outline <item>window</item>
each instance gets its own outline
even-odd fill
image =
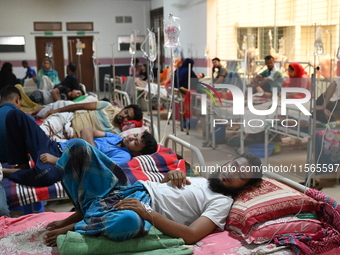
[[[237,40],[239,49],[242,50],[244,44],[249,48],[254,47],[259,49],[259,58],[262,59],[266,56],[270,54],[271,46],[277,52],[279,52],[280,39],[285,37],[284,36],[286,28],[282,27],[261,27],[257,28],[238,28],[237,35]],[[239,50],[237,56],[239,59],[243,58]],[[272,38],[270,41],[270,33]]]
[[[93,22],[66,22],[66,27],[67,31],[93,31]]]
[[[24,36],[0,36],[0,52],[4,53],[7,52],[25,52],[25,40]]]
[[[62,22],[34,22],[34,31],[62,31]]]
[[[118,36],[118,51],[129,51],[130,43],[130,36]],[[136,47],[137,51],[140,51],[140,47],[144,40],[145,40],[145,36],[141,36],[137,35],[136,38]]]

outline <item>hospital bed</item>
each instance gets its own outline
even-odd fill
[[[257,218],[258,223],[253,223],[252,233],[253,242],[249,244],[249,236],[244,237],[237,234],[236,229],[230,230],[217,230],[193,245],[180,245],[176,238],[171,248],[181,248],[181,254],[233,254],[237,255],[246,254],[271,254],[275,255],[302,254],[303,249],[318,251],[322,254],[338,254],[340,242],[339,232],[340,228],[339,219],[340,207],[336,202],[321,192],[310,189],[304,186],[270,172],[265,172],[265,181],[251,188],[249,192],[245,191],[236,198],[226,223],[238,218],[234,218],[238,204],[249,201],[255,205],[260,203],[261,207],[256,210],[272,219],[262,222]],[[28,215],[14,220],[0,218],[0,225],[4,230],[0,235],[0,253],[10,244],[6,243],[7,238],[18,245],[11,247],[13,251],[25,249],[31,243],[32,236],[36,236],[34,245],[37,245],[43,239],[38,239],[38,233],[42,232],[48,222],[68,217],[57,213],[43,213],[36,215]],[[154,254],[171,253],[167,246],[158,242],[166,240],[164,235],[155,239],[159,245],[155,249],[151,244],[152,240],[141,238],[134,240],[134,247],[143,247],[148,244],[149,252],[157,252]],[[177,149],[183,147],[190,150],[199,160],[199,165],[206,165],[199,149],[170,134],[165,141],[165,145],[176,144]],[[318,216],[329,222],[327,229],[320,219],[297,219],[296,215],[306,208],[319,210]],[[82,245],[89,245],[90,240],[86,237],[79,234],[81,241],[73,236],[74,248],[72,254],[88,255]],[[263,210],[281,211],[286,210],[287,215],[278,216],[274,220],[272,215]],[[93,242],[92,245],[106,247],[113,241],[99,239],[97,244]],[[58,254],[58,250],[44,251],[44,254]],[[19,236],[25,236],[28,231],[27,240],[18,240]],[[331,218],[326,219],[324,215],[334,217],[333,222]],[[268,231],[269,235],[265,237],[265,232],[259,230]],[[310,236],[314,236],[313,241],[309,241]],[[256,236],[257,232],[262,233],[260,237]],[[18,229],[18,222],[20,222],[21,230]],[[280,208],[283,203],[287,208]],[[59,247],[65,252],[65,247]],[[42,254],[40,249],[36,254]],[[21,241],[27,245],[20,245]],[[166,250],[152,250],[164,248]],[[301,236],[306,239],[297,239]],[[244,214],[250,217],[248,212]],[[150,231],[151,237],[154,231]],[[15,235],[20,231],[21,235]],[[66,235],[65,241],[69,240]],[[256,197],[257,203],[253,201]],[[302,241],[306,246],[301,245]],[[123,241],[123,245],[128,244]],[[92,242],[96,239],[91,238]]]
[[[14,211],[18,210],[22,211],[26,214],[40,212],[44,212],[44,203],[41,201],[46,201],[63,200],[68,199],[67,195],[64,190],[60,181],[50,186],[46,187],[32,187],[15,183],[10,181],[7,178],[3,178],[3,186],[6,192],[7,199],[7,203],[10,209]],[[148,130],[151,132],[151,120],[145,117],[143,118],[144,122],[142,128],[137,128],[125,131],[120,134],[123,137],[127,136],[134,132],[143,132],[144,130]],[[158,143],[158,132],[157,128],[153,123],[154,137]]]

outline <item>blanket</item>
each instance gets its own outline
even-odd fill
[[[7,202],[10,209],[40,201],[51,199],[67,198],[67,195],[62,186],[60,182],[58,182],[50,186],[46,187],[31,187],[24,185],[19,184],[11,181],[4,177],[2,184],[6,192]]]
[[[43,237],[46,232],[45,226],[52,221],[61,220],[67,217],[73,213],[69,212],[61,213],[44,212],[46,213],[33,214],[25,215],[18,218],[11,218],[4,216],[0,217],[0,254],[13,255],[25,255],[32,254],[51,255],[55,255],[59,254],[58,248],[54,247],[54,248],[46,246],[43,242]]]
[[[106,237],[102,236],[96,237],[82,235],[78,233],[69,231],[66,235],[60,235],[57,239],[57,245],[61,255],[97,255],[120,254],[135,254],[156,255],[165,253],[168,254],[193,254],[193,252],[187,248],[183,246],[184,242],[183,239],[172,238],[163,234],[152,226],[148,235],[140,238],[135,238],[122,242],[116,241],[112,241]]]
[[[293,255],[289,247],[282,246],[270,243],[258,244],[249,244],[241,237],[235,235],[231,232],[227,231],[215,231],[209,235],[205,237],[190,248],[193,250],[195,255],[206,254],[245,255],[256,254],[287,255]]]
[[[180,170],[184,172],[186,171],[185,164],[185,160],[179,160],[175,152],[171,148],[167,148],[159,144],[156,153],[150,155],[146,155],[138,156],[133,158],[128,162],[122,165],[121,167],[127,176],[131,184],[135,183],[137,180],[141,180],[145,181],[148,180],[160,182],[164,177],[168,171],[173,170]]]
[[[295,233],[280,235],[275,236],[273,240],[275,244],[284,245],[289,245],[293,248],[293,252],[298,255],[311,254],[317,254],[326,252],[336,248],[340,247],[340,205],[333,199],[328,196],[322,192],[314,189],[308,189],[305,194],[318,201],[322,210],[318,213],[318,217],[321,222],[323,222],[323,228],[319,231],[311,235],[299,233]]]

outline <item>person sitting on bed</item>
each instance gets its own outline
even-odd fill
[[[193,88],[196,84],[198,80],[197,76],[193,70],[194,62],[195,61],[189,58],[185,58],[187,59],[184,59],[182,66],[177,69],[174,76],[174,86],[177,88],[183,88],[188,89],[189,81],[188,82],[188,77],[190,74],[191,84]],[[190,70],[189,67],[189,63],[190,65]]]
[[[21,105],[21,95],[19,90],[15,87],[11,85],[6,85],[0,92],[1,101],[0,110],[0,138],[1,142],[0,151],[0,161],[1,163],[5,163],[8,161],[7,156],[8,158],[7,147],[7,134],[6,121],[6,117],[9,112],[14,109],[20,109]],[[25,113],[25,115],[33,120],[35,119],[31,116]]]
[[[58,72],[52,68],[52,64],[53,60],[48,58],[46,58],[43,63],[43,68],[38,71],[37,76],[37,80],[38,88],[42,90],[52,90],[55,85],[60,84],[60,80],[58,74]]]
[[[3,168],[4,177],[8,177],[11,181],[25,185],[36,187],[42,187],[51,185],[61,180],[62,176],[62,172],[55,166],[55,157],[59,158],[70,140],[63,143],[50,140],[34,121],[31,120],[26,114],[19,110],[12,110],[7,115],[6,123],[8,132],[8,163],[11,165],[19,165],[14,168]],[[96,130],[87,129],[82,131],[82,137],[99,150],[118,165],[122,165],[130,160],[132,156],[138,156],[144,154],[151,154],[155,152],[157,148],[157,142],[150,133],[146,132],[136,135],[129,136],[123,139],[118,135]],[[29,167],[27,154],[29,152],[34,162],[34,167]]]
[[[97,153],[93,147],[83,140],[78,139],[71,142],[56,165],[64,174],[62,183],[77,211],[64,220],[52,222],[45,227],[49,230],[44,237],[45,244],[49,246],[56,246],[57,235],[65,234],[69,231],[75,231],[85,235],[103,235],[113,240],[127,240],[135,237],[139,237],[147,234],[152,224],[166,235],[176,238],[183,238],[186,244],[192,244],[209,234],[216,228],[224,229],[226,219],[234,199],[228,196],[235,194],[246,186],[254,183],[262,179],[261,160],[252,153],[245,153],[226,164],[225,168],[235,169],[236,171],[224,171],[218,172],[208,180],[202,177],[193,177],[184,186],[180,183],[179,187],[172,187],[171,176],[176,174],[176,170],[169,171],[161,183],[148,181],[140,181],[130,186],[122,187],[128,183],[127,178],[120,168],[101,154]],[[242,171],[243,166],[257,171]]]
[[[306,89],[310,91],[311,89],[311,80],[309,76],[301,65],[295,62],[289,64],[288,71],[289,76],[284,82],[281,87],[293,87],[302,88]],[[288,92],[290,93],[286,93],[286,97],[289,98],[294,98],[296,99],[305,98],[306,95],[304,93],[300,93]]]
[[[57,109],[48,111],[45,116],[46,118],[40,126],[48,137],[55,139],[64,138],[68,139],[80,137],[80,131],[85,128],[89,128],[102,131],[120,133],[121,125],[126,121],[136,121],[137,128],[138,127],[142,126],[142,122],[143,114],[141,108],[137,105],[130,104],[123,109],[112,105],[110,102],[102,101],[94,102],[73,104]],[[79,111],[84,110],[86,111]]]
[[[252,83],[255,92],[263,93],[263,97],[267,98],[271,98],[272,96],[272,90],[275,86],[278,89],[276,93],[280,93],[281,89],[281,85],[283,82],[283,77],[280,71],[276,69],[275,64],[274,58],[270,55],[269,55],[265,57],[265,64],[267,67],[267,69],[258,75],[255,76]]]

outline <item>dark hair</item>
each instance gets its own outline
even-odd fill
[[[67,67],[73,72],[75,72],[77,68],[74,62],[70,62]]]
[[[220,62],[220,59],[216,57],[212,59],[212,61],[216,61],[215,60]]]
[[[293,66],[289,65],[288,68],[290,68],[293,72],[294,70]]]
[[[235,158],[234,160],[238,158],[245,158],[251,166],[253,166],[252,171],[253,169],[253,176],[247,184],[247,186],[253,185],[254,184],[261,180],[263,175],[262,167],[262,163],[260,158],[254,154],[249,152],[246,152]]]
[[[22,63],[22,65],[28,65],[28,62],[25,60],[23,60]]]
[[[51,60],[53,59],[47,58],[45,59],[44,59],[43,63],[46,61],[50,62],[51,65],[53,61]]]
[[[143,113],[141,108],[140,107],[140,106],[134,104],[130,104],[132,105],[129,105],[123,108],[125,109],[132,108],[134,112],[134,120],[138,121],[142,120],[143,116]]]
[[[144,148],[140,151],[139,152],[143,155],[152,154],[156,152],[157,150],[157,143],[153,135],[147,131],[144,131],[141,137],[142,142],[145,144]]]
[[[14,99],[16,95],[19,95],[20,101],[21,99],[21,94],[19,90],[15,86],[11,85],[7,85],[1,89],[0,93],[1,101],[2,103],[6,101],[10,101]]]
[[[270,55],[268,55],[263,59],[266,61],[271,60],[269,59],[274,59],[274,57]]]
[[[139,64],[139,59],[138,58],[134,59],[136,60],[136,64]]]
[[[12,73],[12,69],[13,65],[9,62],[4,62],[1,68],[1,72],[3,73],[8,72]]]

